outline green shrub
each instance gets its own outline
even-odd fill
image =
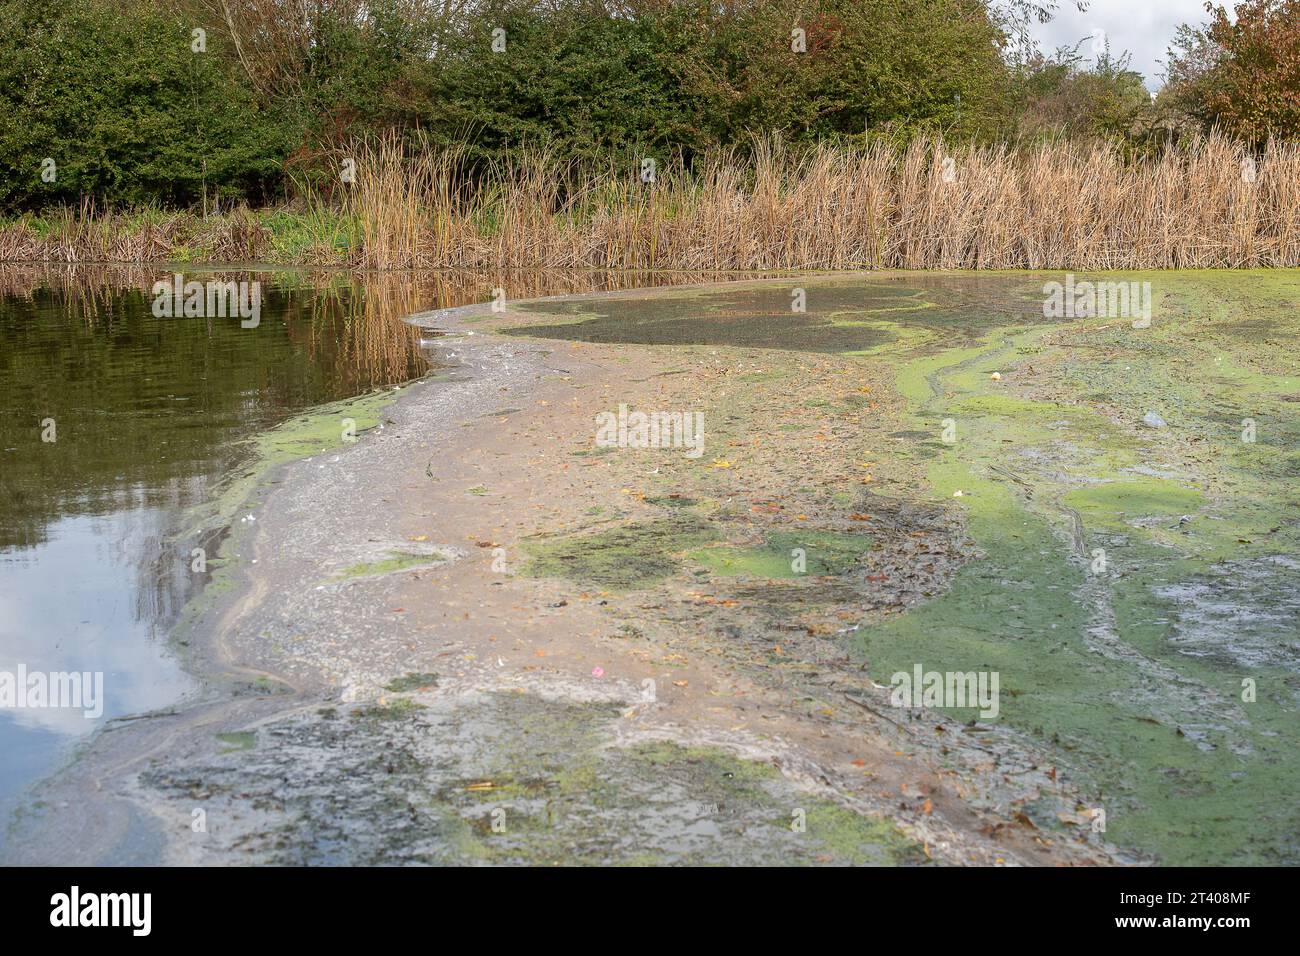
[[[206,195],[262,199],[279,191],[282,162],[293,136],[274,110],[259,104],[239,81],[228,56],[209,37],[206,53],[193,52],[191,27],[175,16],[144,4],[120,4],[87,0],[6,0],[0,3],[0,170],[0,208],[35,207],[89,197],[113,203],[192,204]],[[46,158],[55,161],[53,182],[41,179]]]

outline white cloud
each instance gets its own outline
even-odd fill
[[[1206,18],[1203,0],[1091,0],[1086,12],[1080,12],[1071,0],[1059,0],[1058,14],[1049,24],[1033,26],[1032,33],[1045,51],[1050,52],[1060,46],[1072,46],[1080,40],[1086,40],[1080,50],[1086,60],[1092,60],[1091,41],[1094,30],[1102,30],[1110,42],[1112,55],[1128,52],[1132,55],[1131,68],[1142,74],[1149,88],[1155,90],[1161,85],[1167,51],[1177,26],[1184,23],[1203,24]]]

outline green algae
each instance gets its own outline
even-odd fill
[[[218,752],[222,754],[251,750],[256,746],[256,735],[252,732],[233,732],[229,733],[218,733],[215,738],[226,746]]]
[[[247,859],[282,864],[607,865],[915,865],[927,862],[925,849],[887,817],[855,811],[837,802],[829,791],[809,792],[764,760],[744,759],[718,747],[655,740],[621,744],[622,705],[547,698],[524,692],[495,692],[448,707],[416,707],[408,700],[354,708],[348,721],[301,713],[268,724],[264,732],[293,746],[268,748],[248,760],[233,751],[212,762],[145,770],[142,784],[166,793],[187,811],[197,800],[231,823],[217,836]]]
[[[1132,522],[1138,519],[1151,518],[1177,519],[1181,516],[1199,511],[1205,502],[1201,492],[1167,480],[1149,479],[1110,482],[1072,490],[1062,496],[1062,503],[1079,510],[1087,526],[1110,530],[1126,530],[1132,527]]]
[[[1003,392],[988,376],[1056,356],[1041,331],[1009,326],[980,343],[903,363],[897,379],[923,434],[952,418],[959,438],[928,465],[930,484],[944,498],[957,492],[982,556],[960,570],[950,592],[886,623],[863,626],[856,645],[880,680],[916,664],[939,671],[997,670],[1002,684],[1001,721],[1054,748],[1064,769],[1107,810],[1107,838],[1173,863],[1274,863],[1300,860],[1296,807],[1278,798],[1300,783],[1295,751],[1296,672],[1238,637],[1245,623],[1195,645],[1186,637],[1187,604],[1174,599],[1227,560],[1289,552],[1295,547],[1295,522],[1285,517],[1295,492],[1258,466],[1277,450],[1238,440],[1237,425],[1250,409],[1291,437],[1276,397],[1292,393],[1291,376],[1266,372],[1264,350],[1237,342],[1229,363],[1221,350],[1235,344],[1199,315],[1183,312],[1179,277],[1161,276],[1165,289],[1178,291],[1153,328],[1073,328],[1068,340],[1090,348],[1068,352],[1049,388],[1060,397]],[[1208,443],[1207,454],[1171,463],[1178,477],[1136,474],[1171,453],[1167,441]],[[1280,571],[1232,619],[1247,620],[1290,583]],[[1295,322],[1282,297],[1266,302],[1252,304],[1276,329]],[[1168,436],[1142,432],[1135,423],[1151,407],[1168,419]],[[1215,278],[1189,278],[1202,300],[1214,295]],[[1269,689],[1252,702],[1242,701],[1243,678]]]
[[[568,863],[709,864],[746,862],[779,865],[816,862],[844,865],[907,865],[925,862],[924,849],[887,818],[856,813],[827,799],[800,791],[770,764],[736,757],[719,748],[654,740],[625,747],[610,746],[609,733],[618,711],[612,706],[544,701],[522,694],[499,694],[491,705],[519,732],[492,738],[479,775],[457,778],[439,789],[433,801],[469,822],[477,847],[463,846],[460,851],[485,862],[538,864],[563,860]]]
[[[597,341],[829,351],[890,365],[907,411],[896,454],[923,469],[934,495],[964,512],[976,550],[946,593],[887,620],[864,622],[853,641],[878,681],[920,662],[928,669],[1001,674],[1001,722],[1056,754],[1062,772],[1107,811],[1107,839],[1172,864],[1300,862],[1300,809],[1285,797],[1299,786],[1300,647],[1293,612],[1300,547],[1300,379],[1295,361],[1300,280],[1290,271],[1128,273],[1077,277],[1152,283],[1153,321],[1144,329],[1123,318],[1044,319],[1043,285],[1064,275],[912,275],[846,282],[809,277],[724,292],[660,297],[639,302],[530,309],[513,333]],[[789,577],[789,563],[771,546],[732,546],[721,536],[688,556],[713,574]],[[782,297],[795,285],[807,288],[807,316],[782,315]],[[546,315],[588,309],[582,319],[560,330]],[[1149,410],[1168,423],[1158,430],[1142,426]],[[743,441],[744,428],[714,433]],[[814,398],[809,409],[830,410],[832,403]],[[979,717],[967,708],[952,714],[963,721]]]
[[[770,532],[759,547],[720,546],[690,552],[690,560],[715,574],[727,576],[739,575],[766,578],[793,578],[805,576],[841,575],[852,569],[860,556],[870,548],[870,536],[833,532]]]
[[[523,574],[543,578],[559,578],[614,591],[624,591],[649,587],[678,572],[686,552],[716,540],[717,533],[707,521],[688,512],[656,520],[630,523],[594,533],[531,539],[524,544],[529,557],[523,568]]]
[[[446,563],[446,559],[442,554],[404,551],[390,551],[384,559],[353,564],[334,576],[335,580],[351,579],[361,577],[381,576],[399,571],[433,567]]]
[[[425,673],[411,673],[392,679],[384,688],[392,693],[402,693],[436,687],[438,683],[438,677],[436,673],[427,672]]]
[[[804,825],[809,836],[824,846],[830,859],[826,861],[835,865],[861,866],[876,865],[919,865],[926,861],[924,847],[898,829],[897,825],[884,817],[868,817],[828,802],[818,801],[806,809]]]
[[[424,705],[409,698],[398,698],[368,706],[356,712],[354,716],[360,719],[374,721],[395,721],[412,719],[419,710],[423,709]]]

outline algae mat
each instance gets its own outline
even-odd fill
[[[524,692],[480,692],[459,703],[424,692],[438,683],[438,674],[412,674],[389,685],[396,695],[379,703],[302,712],[247,733],[219,735],[226,747],[207,762],[150,771],[141,780],[147,790],[172,798],[171,812],[184,818],[195,799],[223,823],[220,843],[247,863],[278,865],[510,864],[515,865],[920,865],[928,861],[924,849],[884,817],[859,814],[796,787],[768,763],[739,759],[713,747],[686,747],[660,739],[615,747],[613,729],[623,708],[619,703],[555,701]]]
[[[1292,273],[1243,271],[1089,275],[894,275],[850,278],[812,277],[631,296],[520,304],[491,321],[511,334],[668,348],[765,351],[774,364],[809,353],[836,353],[885,371],[905,402],[905,422],[879,456],[923,479],[919,497],[961,513],[974,547],[946,591],[895,615],[867,615],[841,639],[883,685],[901,673],[997,675],[997,717],[941,697],[926,701],[962,720],[1008,727],[1049,751],[1090,802],[1077,811],[1116,844],[1168,864],[1254,864],[1300,862],[1300,630],[1300,362],[1300,280]],[[780,562],[705,546],[708,536],[688,532],[645,581],[617,580],[619,588],[656,583],[680,566],[754,571]],[[1136,283],[1129,310],[1114,301],[1070,315],[1044,307],[1053,283]],[[1031,824],[1049,833],[1071,824],[1046,802],[1025,808]],[[705,419],[736,416],[700,395]],[[553,551],[539,565],[543,575],[564,571]]]

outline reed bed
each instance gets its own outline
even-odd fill
[[[88,202],[79,207],[56,207],[38,216],[28,214],[0,224],[0,262],[99,263],[143,263],[195,258],[195,253],[209,262],[256,262],[267,258],[272,232],[259,215],[243,207],[221,216],[204,217],[188,212],[168,212],[150,209],[128,213],[101,210]]]
[[[1028,146],[952,144],[933,138],[898,147],[878,142],[857,149],[825,145],[796,152],[767,139],[745,154],[720,150],[693,163],[662,162],[651,182],[642,182],[639,167],[581,168],[546,150],[522,151],[510,162],[473,171],[464,154],[385,139],[353,148],[357,181],[325,197],[308,192],[290,209],[268,212],[241,210],[208,220],[188,213],[123,214],[82,207],[0,225],[0,261],[155,261],[201,257],[208,261],[278,261],[368,268],[675,270],[702,272],[873,269],[1122,269],[1286,267],[1300,266],[1300,143],[1273,142],[1257,155],[1217,133],[1169,147],[1156,157],[1129,162],[1114,147],[1060,139]]]

